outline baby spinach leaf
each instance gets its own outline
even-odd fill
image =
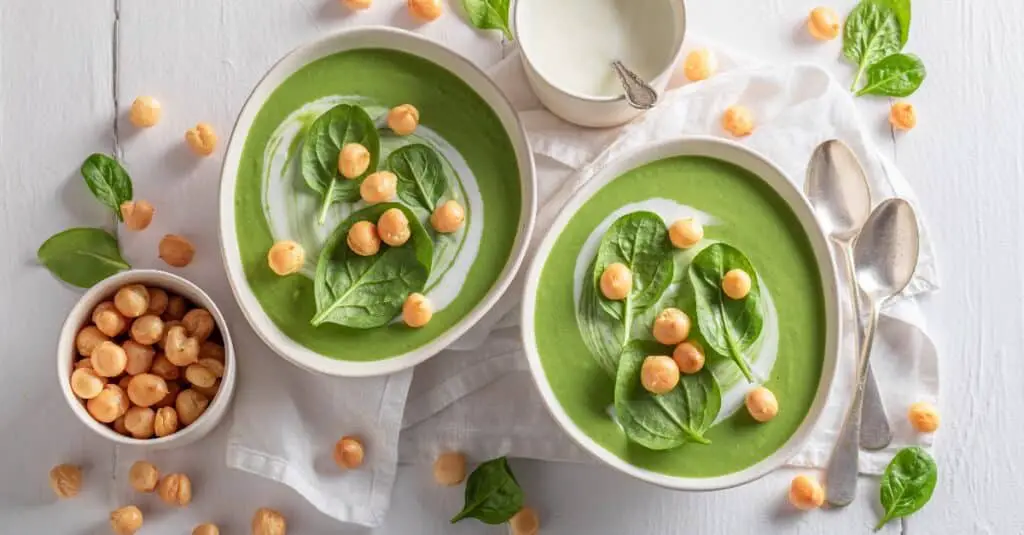
[[[376,170],[380,152],[380,140],[375,124],[365,110],[359,106],[348,104],[341,104],[332,108],[316,119],[308,129],[301,154],[301,172],[306,183],[323,198],[317,221],[322,224],[331,205],[337,202],[353,202],[359,200],[359,187],[363,178]],[[372,157],[366,173],[356,179],[347,179],[338,172],[338,161],[342,146],[349,143],[358,143],[366,147]]]
[[[123,220],[120,209],[122,203],[132,200],[133,194],[133,187],[131,179],[123,167],[115,159],[103,154],[96,153],[89,156],[83,163],[81,167],[81,172],[89,189],[100,202],[110,208],[116,215],[119,220]]]
[[[482,463],[471,473],[466,483],[464,508],[450,520],[453,524],[465,518],[475,518],[485,523],[494,525],[506,522],[523,507],[523,493],[508,465],[506,457],[501,457]]]
[[[677,447],[686,442],[711,443],[703,435],[713,423],[721,407],[721,390],[707,366],[696,374],[689,375],[683,374],[677,387],[665,394],[659,395],[650,393],[641,385],[641,374],[643,362],[649,355],[671,355],[671,348],[649,341],[631,341],[623,350],[619,360],[618,374],[616,378],[614,400],[616,416],[626,435],[630,440],[650,449],[661,450]]]
[[[742,252],[732,246],[719,242],[708,246],[695,256],[688,270],[688,278],[694,292],[695,310],[699,332],[713,351],[734,361],[748,382],[753,382],[754,378],[743,353],[752,347],[761,333],[764,321],[761,303],[758,276],[750,262]],[[741,269],[749,274],[752,282],[750,292],[744,299],[736,300],[727,297],[721,288],[721,282],[725,274],[731,269]]]
[[[910,0],[876,0],[888,6],[895,14],[901,30],[900,39],[901,50],[908,40],[911,20],[911,9]]]
[[[53,275],[72,285],[83,288],[87,288],[112,275],[132,267],[121,256],[116,238],[105,230],[96,228],[71,228],[52,236],[41,245],[37,253],[38,260],[50,270]]]
[[[902,449],[895,456],[887,467],[882,477],[880,489],[880,500],[885,512],[883,517],[874,529],[877,531],[892,519],[908,516],[919,510],[930,500],[937,481],[937,466],[932,457],[924,450],[916,446]]]
[[[323,247],[318,260],[314,284],[314,289],[317,312],[310,322],[314,326],[329,322],[354,328],[367,329],[385,325],[398,315],[406,298],[410,293],[422,291],[426,283],[431,267],[433,247],[428,234],[410,209],[398,203],[380,203],[354,213],[337,227]],[[404,211],[410,225],[411,239],[401,247],[391,247],[382,244],[379,254],[368,257],[358,256],[347,246],[347,234],[352,225],[360,221],[376,222],[381,214],[392,207]]]
[[[446,188],[446,183],[442,161],[433,148],[423,144],[413,144],[404,146],[394,151],[388,156],[386,164],[388,169],[397,176],[398,198],[408,205],[424,209],[428,214],[433,212],[442,197]]]
[[[853,91],[859,86],[861,78],[869,66],[888,56],[899,52],[902,46],[900,23],[895,11],[887,2],[878,0],[862,0],[849,14],[844,27],[843,52],[846,57],[857,66],[857,73],[852,87]]]
[[[502,31],[509,40],[513,40],[509,22],[510,0],[462,0],[462,4],[471,24],[478,29],[490,29]]]
[[[899,53],[891,55],[868,67],[867,72],[867,83],[855,94],[859,96],[867,94],[900,97],[907,97],[914,93],[920,86],[926,76],[926,71],[923,63],[916,55]]]
[[[583,286],[577,316],[577,321],[583,341],[600,367],[613,379],[617,374],[619,357],[625,341],[624,334],[624,325],[622,321],[611,316],[602,306],[597,286],[585,280]],[[593,273],[593,262],[586,273]]]

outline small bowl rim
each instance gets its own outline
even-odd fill
[[[186,445],[202,438],[218,425],[228,410],[236,383],[237,365],[227,323],[213,299],[197,285],[181,276],[166,271],[154,269],[132,269],[112,275],[93,285],[83,294],[69,312],[61,328],[57,352],[57,377],[65,399],[72,411],[84,425],[102,437],[123,445],[162,448]],[[141,284],[177,293],[179,291],[166,287],[172,283],[187,288],[207,302],[201,303],[187,296],[182,296],[209,310],[220,332],[225,353],[225,375],[221,382],[221,388],[202,415],[191,424],[167,436],[142,439],[121,435],[105,424],[97,421],[88,413],[84,401],[75,396],[70,385],[70,373],[78,356],[75,340],[79,330],[90,321],[90,311],[108,295],[111,299],[117,287],[129,284]]]

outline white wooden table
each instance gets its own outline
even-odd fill
[[[189,204],[191,210],[214,210],[219,157],[198,162],[169,140],[202,119],[217,126],[224,139],[247,93],[272,62],[298,44],[342,27],[377,23],[410,28],[445,43],[483,67],[498,61],[507,49],[495,35],[483,35],[451,21],[418,27],[405,14],[402,0],[377,0],[372,11],[350,16],[333,0],[234,1],[230,0],[3,0],[0,4],[0,241],[5,247],[0,263],[0,339],[6,344],[0,355],[0,533],[107,533],[107,513],[130,497],[123,474],[138,452],[116,450],[76,422],[60,396],[54,376],[54,350],[60,323],[79,294],[55,282],[34,260],[36,247],[48,236],[68,226],[105,224],[105,210],[88,198],[77,168],[88,153],[120,151],[132,171],[139,196]],[[887,100],[862,101],[863,117],[916,189],[935,238],[944,286],[926,308],[943,360],[943,425],[938,440],[940,480],[932,503],[912,519],[891,524],[882,532],[918,534],[1024,533],[1021,395],[1024,372],[1024,293],[1017,282],[1024,267],[1021,175],[1024,170],[1024,105],[1018,93],[1024,85],[1024,7],[1018,0],[966,2],[917,0],[909,49],[925,59],[930,76],[913,101],[919,109],[920,127],[908,135],[893,135],[886,124]],[[515,461],[518,477],[542,515],[545,533],[867,533],[877,519],[877,480],[863,479],[860,499],[846,509],[796,514],[784,507],[790,472],[776,473],[744,487],[714,494],[672,493],[641,484],[603,468]],[[225,533],[245,533],[254,508],[268,504],[286,512],[293,534],[350,533],[309,506],[289,489],[224,467],[221,450],[192,448],[166,457],[167,468],[188,470],[196,485],[196,501],[185,511],[153,507],[142,533],[187,533],[198,521],[217,521]],[[838,60],[838,42],[815,46],[804,35],[802,21],[816,0],[690,1],[690,30],[777,62],[813,61],[847,77],[849,69]],[[460,507],[461,495],[434,487],[427,467],[402,466],[383,534],[503,533],[472,522],[449,526],[446,519]],[[186,272],[232,314],[237,314],[221,270],[214,228],[154,229],[125,247],[153,250],[165,230],[203,236],[211,253]],[[134,135],[123,116],[133,97],[143,94],[157,95],[166,107],[161,136]],[[87,466],[86,489],[78,499],[57,503],[47,485],[47,469],[66,460]],[[160,267],[154,256],[134,262],[139,267]],[[846,11],[854,0],[835,0],[835,8]]]

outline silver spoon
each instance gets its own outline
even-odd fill
[[[870,214],[870,191],[864,170],[851,150],[842,141],[830,140],[819,145],[813,153],[808,170],[804,190],[824,229],[842,252],[846,271],[849,278],[858,342],[862,333],[860,298],[855,278],[852,243]],[[859,441],[862,448],[870,450],[882,449],[890,444],[893,436],[872,368],[868,366]]]
[[[627,103],[634,108],[644,110],[653,108],[656,104],[658,99],[658,95],[656,91],[636,73],[629,69],[620,61],[616,60],[611,63],[623,87]]]
[[[845,506],[853,501],[856,491],[858,468],[860,419],[870,354],[881,307],[892,297],[902,291],[911,280],[918,261],[919,247],[919,232],[915,214],[909,203],[902,199],[895,198],[884,201],[873,210],[854,245],[854,260],[856,268],[856,279],[868,307],[868,315],[858,366],[858,383],[851,406],[847,414],[826,470],[827,501],[834,506]]]

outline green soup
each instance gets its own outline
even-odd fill
[[[611,181],[586,201],[559,235],[543,267],[536,294],[534,327],[539,356],[548,382],[565,413],[589,437],[615,455],[636,466],[667,475],[686,477],[712,477],[733,473],[754,464],[778,450],[799,427],[814,401],[823,367],[826,334],[824,293],[811,244],[794,212],[772,188],[746,170],[718,160],[690,156],[665,159],[639,167]],[[591,357],[577,326],[573,290],[574,270],[585,241],[602,221],[623,206],[656,198],[668,199],[714,216],[718,222],[706,228],[705,238],[730,243],[747,254],[772,297],[778,320],[778,353],[765,386],[775,392],[781,410],[769,423],[758,424],[741,408],[711,428],[705,435],[713,444],[705,445],[689,443],[668,451],[653,451],[629,442],[607,411],[613,403],[614,383]]]

